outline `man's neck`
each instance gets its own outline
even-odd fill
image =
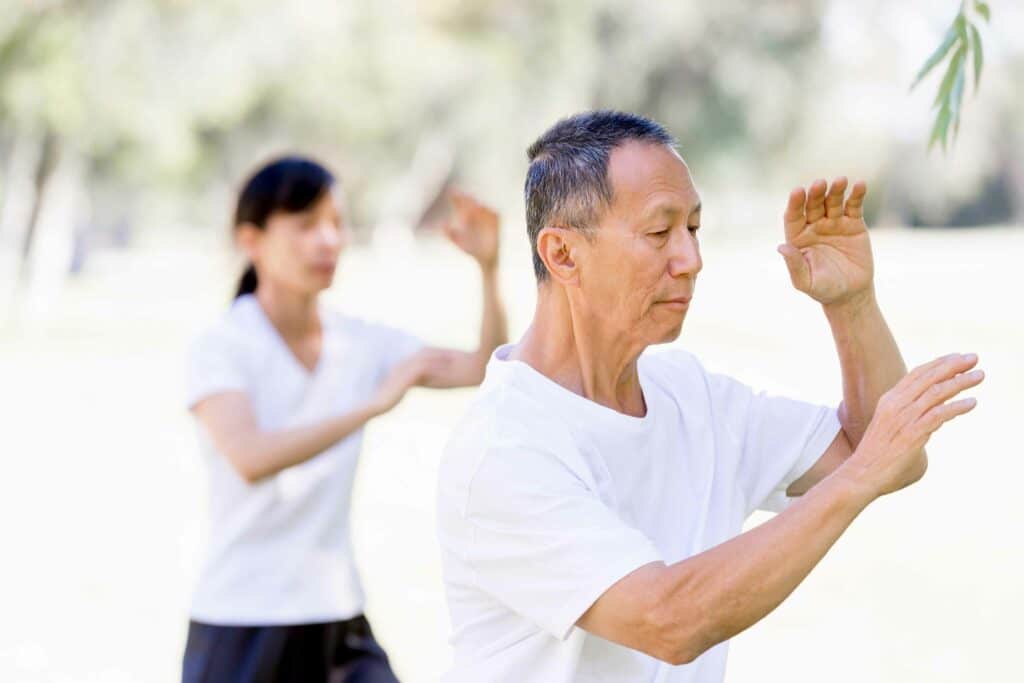
[[[637,359],[644,348],[625,335],[602,335],[602,326],[594,313],[573,305],[560,287],[547,282],[538,289],[538,301],[532,324],[511,354],[511,358],[524,362],[542,374],[570,391],[619,412],[635,416],[646,415],[646,407],[637,372]]]

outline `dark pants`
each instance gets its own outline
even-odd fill
[[[398,683],[385,653],[375,640],[367,620],[361,615],[349,620],[324,623],[278,626],[221,626],[190,621],[181,679],[185,683]]]

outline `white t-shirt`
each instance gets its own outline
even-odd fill
[[[445,586],[453,629],[454,662],[444,681],[464,683],[537,682],[717,683],[723,679],[728,643],[715,646],[689,665],[673,666],[588,633],[574,624],[605,590],[638,567],[658,560],[671,564],[700,553],[738,534],[746,517],[757,508],[781,509],[788,501],[784,490],[816,462],[841,429],[834,409],[758,394],[731,378],[707,373],[692,355],[677,351],[641,355],[637,368],[648,411],[642,419],[619,413],[562,388],[524,363],[508,359],[510,345],[495,351],[480,391],[446,447],[439,475],[439,529]]]
[[[205,429],[199,424],[199,444],[208,468],[210,497],[208,553],[193,598],[191,618],[212,624],[257,625],[312,623],[350,618],[363,611],[363,593],[353,560],[348,524],[351,491],[363,434],[361,429],[307,461],[249,485],[215,447]],[[251,294],[237,299],[223,318],[191,345],[187,364],[187,402],[190,409],[202,398],[224,392],[243,391],[248,397],[261,430],[276,430],[313,423],[349,412],[367,400],[392,366],[422,346],[414,337],[386,327],[365,323],[322,308],[320,312],[323,334],[320,358],[312,373],[300,364]]]

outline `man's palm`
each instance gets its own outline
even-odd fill
[[[867,186],[861,181],[854,185],[848,198],[844,199],[847,182],[845,178],[838,178],[829,188],[824,180],[815,181],[806,192],[802,187],[791,192],[785,215],[786,244],[780,245],[779,250],[785,259],[794,287],[823,304],[841,303],[869,290],[873,280],[873,261],[867,229],[863,219],[863,203]]]

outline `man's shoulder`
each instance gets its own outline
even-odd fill
[[[545,404],[514,383],[485,383],[453,430],[447,451],[457,450],[463,444],[472,443],[474,450],[493,450],[499,447],[543,447],[568,436],[568,428]]]
[[[487,463],[501,467],[511,466],[510,474],[528,476],[537,466],[572,458],[576,450],[570,429],[545,404],[514,384],[485,384],[451,433],[443,453],[441,467],[442,479],[447,479],[449,483],[461,483],[464,492],[481,467]]]

